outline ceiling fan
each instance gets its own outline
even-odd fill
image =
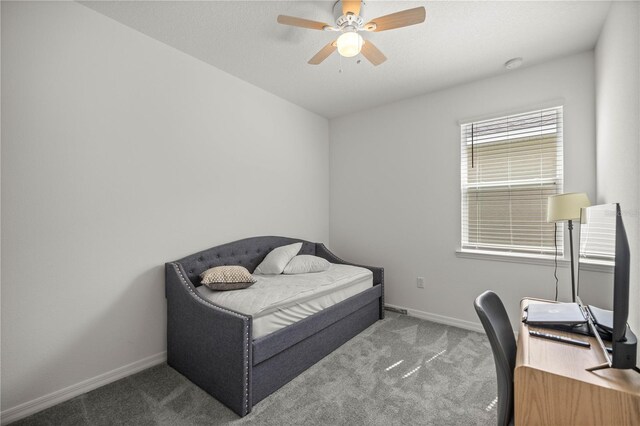
[[[278,15],[277,22],[281,24],[317,30],[340,32],[342,33],[336,40],[326,45],[307,62],[313,65],[320,64],[337,49],[340,55],[351,58],[361,52],[375,67],[387,60],[386,56],[370,41],[363,39],[359,31],[378,32],[404,27],[421,23],[425,21],[426,12],[424,7],[413,8],[376,18],[365,23],[362,13],[365,3],[360,0],[338,0],[334,5],[333,10],[336,21],[335,26],[330,25],[321,22],[283,15]]]

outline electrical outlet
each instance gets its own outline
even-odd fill
[[[417,288],[424,288],[425,280],[425,278],[423,277],[417,277]]]

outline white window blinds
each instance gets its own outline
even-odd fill
[[[461,127],[462,238],[462,249],[522,253],[551,254],[555,253],[554,236],[554,223],[546,223],[547,197],[562,192],[563,180],[562,107],[558,107],[464,124]],[[556,238],[558,253],[562,254],[562,227],[558,226]]]
[[[582,211],[583,216],[580,228],[580,252],[579,250],[580,261],[595,261],[599,263],[613,264],[615,255],[616,233],[616,225],[617,213],[615,204],[608,204],[604,205],[591,207]]]

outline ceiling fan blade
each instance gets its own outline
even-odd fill
[[[343,15],[345,15],[349,12],[353,13],[355,15],[359,15],[361,8],[361,1],[359,0],[342,0],[342,7]]]
[[[379,65],[388,59],[386,57],[374,44],[367,40],[363,45],[361,51],[364,57],[370,61],[374,66]]]
[[[318,30],[322,30],[329,25],[321,22],[283,15],[279,15],[277,18],[277,22],[281,24],[299,27]]]
[[[321,63],[337,49],[337,46],[335,40],[325,46],[310,59],[308,63],[313,65],[317,65]]]
[[[375,24],[375,29],[371,30],[376,32],[399,28],[424,22],[426,17],[426,12],[424,7],[419,7],[410,9],[387,15],[374,19],[365,25],[365,28],[372,24]]]

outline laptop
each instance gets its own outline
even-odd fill
[[[571,325],[585,324],[587,321],[580,306],[576,303],[559,303],[547,304],[549,303],[539,304],[535,303],[529,305],[527,311],[527,316],[525,322],[532,325],[548,325],[552,324]]]
[[[613,333],[613,312],[608,310],[601,309],[591,305],[589,305],[588,308],[590,312],[596,326],[600,327],[604,330],[609,333]]]

